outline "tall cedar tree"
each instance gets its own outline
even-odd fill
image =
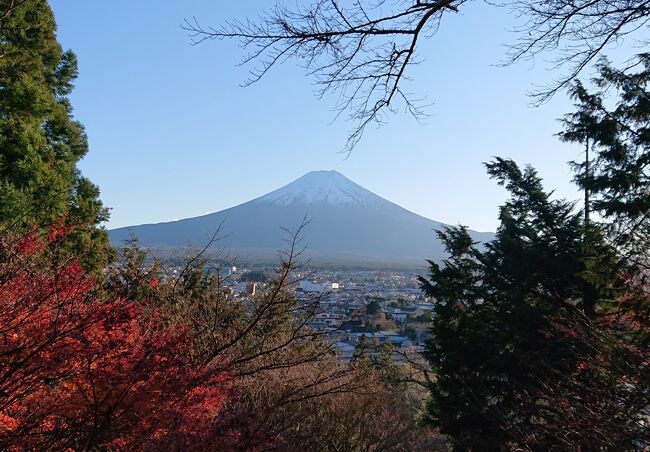
[[[590,92],[579,80],[572,85],[571,94],[576,103],[576,112],[568,115],[564,119],[565,130],[559,135],[564,141],[585,143],[592,156],[591,161],[588,156],[582,163],[573,163],[576,174],[575,182],[584,190],[589,201],[588,209],[597,212],[602,220],[598,224],[592,225],[591,230],[600,228],[619,252],[621,261],[625,266],[625,273],[628,284],[626,296],[618,298],[609,309],[614,312],[619,311],[628,323],[639,325],[635,332],[640,344],[647,346],[650,342],[650,304],[648,300],[650,265],[649,259],[650,243],[650,93],[647,88],[650,83],[650,54],[639,54],[636,63],[624,70],[616,69],[604,58],[598,64],[598,76],[592,80],[597,92]],[[601,266],[597,256],[591,253],[589,242],[584,256],[589,270]]]
[[[71,106],[68,98],[77,74],[76,56],[70,51],[63,51],[56,39],[56,24],[51,10],[46,0],[28,0],[24,1],[0,0],[0,227],[16,232],[38,225],[51,225],[62,221],[76,226],[68,239],[68,249],[83,258],[82,262],[86,267],[101,268],[106,262],[108,246],[107,233],[98,225],[107,219],[107,213],[99,199],[99,189],[81,175],[76,164],[88,151],[88,142],[82,125],[73,119]]]
[[[614,300],[626,295],[628,279],[616,252],[596,231],[591,236],[591,248],[600,265],[589,268],[590,278],[585,278],[588,267],[583,255],[584,228],[582,212],[577,212],[572,203],[550,199],[534,169],[521,170],[510,160],[498,159],[487,165],[489,174],[510,191],[512,197],[500,210],[501,223],[495,240],[481,249],[473,243],[465,228],[452,228],[438,232],[450,255],[441,266],[431,261],[429,278],[420,278],[424,291],[436,299],[436,314],[432,326],[433,338],[427,345],[426,354],[437,377],[431,388],[429,419],[444,433],[448,434],[457,450],[500,450],[504,449],[557,450],[629,450],[650,440],[641,420],[647,405],[647,374],[643,348],[628,340],[619,317],[607,310]],[[584,293],[587,285],[591,294],[589,305]]]

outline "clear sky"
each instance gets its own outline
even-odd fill
[[[419,54],[426,62],[411,69],[408,91],[427,97],[431,116],[423,126],[407,115],[394,115],[382,129],[371,128],[347,160],[341,153],[350,124],[340,120],[332,124],[334,98],[317,99],[313,94],[313,83],[293,61],[277,68],[258,84],[248,88],[239,88],[248,70],[237,65],[243,53],[234,41],[210,41],[194,47],[180,27],[183,18],[195,16],[203,23],[219,25],[224,19],[249,17],[274,3],[270,0],[237,1],[115,0],[110,2],[53,0],[60,42],[78,55],[80,74],[72,98],[76,118],[86,126],[91,150],[80,166],[84,174],[101,187],[103,203],[113,209],[109,228],[189,217],[228,208],[271,191],[314,169],[335,169],[370,190],[414,212],[442,222],[466,224],[476,230],[494,230],[497,225],[497,208],[507,194],[486,176],[482,163],[497,155],[534,165],[558,195],[578,199],[566,162],[579,156],[579,147],[561,143],[553,136],[560,128],[557,119],[572,108],[564,93],[539,108],[530,107],[527,91],[554,78],[543,61],[498,68],[505,51],[503,44],[515,39],[506,29],[513,24],[506,10],[479,3],[468,4],[464,13],[447,17],[437,35],[420,47]]]

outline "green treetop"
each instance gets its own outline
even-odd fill
[[[597,67],[598,73],[593,82],[597,90],[593,93],[579,81],[575,82],[571,90],[572,97],[575,101],[576,111],[564,117],[565,130],[559,135],[564,141],[584,143],[591,148],[592,158],[574,166],[576,173],[576,181],[580,188],[591,194],[592,206],[586,206],[599,213],[606,227],[609,237],[629,259],[647,261],[647,252],[650,247],[650,222],[648,218],[650,206],[650,93],[647,88],[650,83],[650,54],[642,54],[637,57],[636,64],[623,70],[612,67],[607,60],[602,59]]]
[[[420,278],[425,293],[437,300],[432,325],[432,340],[428,342],[425,353],[437,378],[432,384],[428,413],[430,421],[448,435],[456,450],[629,450],[649,439],[641,423],[647,404],[647,373],[642,349],[621,331],[633,332],[638,322],[620,322],[622,304],[615,301],[636,295],[626,282],[626,268],[611,245],[595,230],[589,247],[600,265],[588,265],[583,256],[583,213],[575,209],[573,203],[552,199],[533,168],[522,170],[512,161],[498,158],[487,166],[489,174],[510,192],[511,196],[500,211],[501,224],[493,241],[477,247],[465,228],[448,228],[438,233],[449,255],[441,265],[432,261],[428,278]]]
[[[80,174],[76,163],[88,152],[88,142],[82,125],[73,119],[71,106],[68,98],[77,74],[76,56],[70,51],[63,51],[56,38],[56,26],[52,11],[45,0],[30,0],[19,2],[0,0],[0,118],[0,224],[4,230],[23,231],[35,226],[47,226],[60,223],[76,226],[65,247],[74,252],[89,266],[100,267],[106,260],[108,245],[107,235],[99,225],[108,218],[99,198],[99,189]]]

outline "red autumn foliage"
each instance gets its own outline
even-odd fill
[[[49,244],[68,231],[50,230],[43,234],[33,233],[17,241],[0,240],[0,449],[115,449],[132,450],[169,449],[194,449],[203,447],[227,393],[229,375],[223,369],[192,362],[192,338],[182,325],[167,326],[157,311],[122,299],[114,300],[99,289],[96,278],[89,276],[77,263],[57,264],[57,259],[47,259]]]

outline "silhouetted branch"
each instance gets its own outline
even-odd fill
[[[247,53],[241,63],[254,65],[244,86],[257,82],[274,66],[291,58],[296,58],[316,81],[318,95],[335,94],[337,117],[345,113],[354,124],[343,151],[349,153],[359,141],[368,125],[384,123],[387,112],[395,112],[398,104],[417,119],[425,117],[421,103],[403,90],[408,67],[418,62],[415,58],[417,46],[422,38],[429,38],[435,34],[445,12],[456,12],[468,0],[357,0],[346,2],[335,0],[314,0],[308,4],[289,8],[278,4],[255,20],[231,21],[219,27],[205,27],[195,18],[185,21],[182,26],[195,44],[208,40],[229,38],[238,40]],[[563,75],[547,86],[532,93],[535,105],[544,102],[581,73],[605,48],[647,25],[650,18],[650,0],[504,0],[494,2],[495,6],[508,6],[523,22],[513,30],[520,38],[511,46],[505,64],[512,64],[523,59],[532,59],[544,52],[554,52],[554,69],[562,70]]]
[[[510,5],[515,13],[525,21],[513,30],[521,37],[518,42],[510,47],[506,64],[511,64],[523,59],[534,59],[538,54],[548,51],[555,52],[554,69],[563,68],[565,73],[552,83],[532,93],[535,104],[540,104],[565,87],[599,56],[608,45],[620,43],[623,38],[640,29],[647,26],[650,16],[650,0],[549,0],[541,2],[532,0],[516,0]]]
[[[317,0],[313,4],[289,9],[278,4],[255,21],[231,21],[218,28],[202,26],[196,19],[186,20],[183,25],[195,44],[211,39],[235,38],[249,51],[241,64],[256,63],[245,86],[257,82],[273,67],[289,58],[296,58],[303,63],[308,74],[316,79],[319,97],[329,92],[337,94],[336,110],[339,114],[346,112],[355,125],[346,141],[345,152],[349,153],[359,141],[367,125],[383,123],[386,112],[395,110],[396,103],[401,102],[406,110],[416,118],[425,117],[420,105],[401,88],[409,65],[416,64],[415,51],[420,37],[434,34],[444,13],[455,12],[467,0],[407,1],[378,1],[373,3],[357,1],[345,7],[337,0]]]

